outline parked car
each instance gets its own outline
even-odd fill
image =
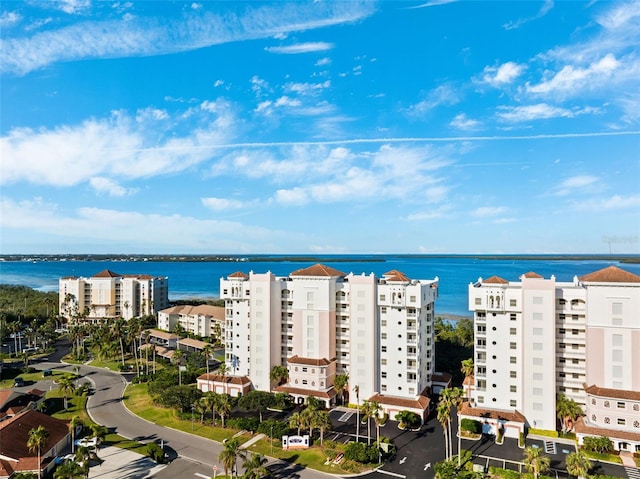
[[[50,369],[47,369],[43,370],[43,377],[52,376],[52,370]]]
[[[74,444],[79,447],[96,447],[99,443],[98,439],[94,437],[92,438],[84,438],[75,440]]]
[[[75,454],[68,454],[64,456],[57,456],[53,462],[57,465],[63,463],[67,461],[74,461],[76,457]]]
[[[24,379],[21,377],[16,377],[14,381],[14,387],[23,387],[25,384]]]

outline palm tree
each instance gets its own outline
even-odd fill
[[[36,428],[30,430],[28,435],[27,446],[30,452],[37,451],[38,477],[39,479],[41,476],[42,466],[40,457],[42,449],[46,444],[49,436],[49,432],[44,428],[45,427],[41,425]]]
[[[245,454],[240,447],[240,443],[237,439],[233,438],[224,443],[224,449],[219,453],[218,459],[222,464],[225,471],[225,475],[227,475],[228,471],[235,472],[235,477],[237,477],[237,459],[240,458],[245,459]]]
[[[215,409],[216,395],[213,391],[209,391],[204,393],[202,397],[199,399],[199,403],[205,408],[205,411],[212,411],[212,426],[215,422]]]
[[[278,386],[283,384],[287,382],[289,373],[287,367],[280,365],[276,365],[271,369],[270,374],[270,380],[277,382]]]
[[[382,408],[379,402],[371,401],[371,407],[372,417],[376,426],[376,442],[379,442],[380,434],[380,427],[382,419],[380,415]]]
[[[370,438],[371,440],[370,431],[370,420],[373,416],[373,410],[371,402],[365,400],[363,404],[360,408],[363,423],[365,419],[367,423],[367,445],[370,445]]]
[[[566,458],[566,465],[567,471],[571,476],[576,476],[580,479],[586,478],[592,466],[591,462],[587,456],[582,451],[578,451],[569,454]]]
[[[556,401],[556,410],[558,419],[561,421],[562,433],[568,432],[571,428],[568,424],[573,424],[578,417],[583,413],[582,409],[578,403],[572,399],[568,398],[562,394],[559,394]]]
[[[96,457],[99,445],[105,438],[109,431],[106,427],[101,425],[95,424],[91,424],[90,427],[92,432],[91,437],[96,439],[95,453]]]
[[[231,368],[225,363],[221,363],[218,369],[218,374],[222,375],[223,379],[224,387],[224,393],[228,395],[227,384],[226,379],[228,374],[231,370]]]
[[[7,327],[8,331],[14,335],[14,351],[17,356],[18,350],[18,335],[22,329],[22,324],[18,321],[8,322]]]
[[[75,451],[75,437],[76,431],[79,426],[83,426],[84,424],[82,420],[79,416],[75,415],[77,416],[73,416],[69,423],[68,427],[71,434],[72,444],[72,453],[76,452]]]
[[[341,399],[342,404],[344,405],[344,394],[348,387],[348,382],[349,378],[348,374],[340,374],[335,376],[334,381],[334,388],[339,395]]]
[[[202,400],[204,399],[204,396],[203,396],[196,401],[193,406],[194,406],[194,411],[198,413],[200,416],[200,421],[202,425],[204,422],[204,417],[206,413],[209,409],[209,405],[208,402]]]
[[[65,461],[57,467],[53,475],[54,479],[80,479],[85,477],[85,473],[79,464],[74,461]]]
[[[270,472],[266,467],[268,460],[263,456],[259,454],[252,453],[250,458],[244,460],[243,465],[244,471],[243,478],[250,479],[259,479],[270,476]]]
[[[66,412],[68,408],[68,396],[72,394],[75,390],[74,379],[69,376],[65,375],[60,377],[58,381],[59,387],[63,395],[64,401],[64,408]]]
[[[437,421],[442,425],[445,441],[445,459],[449,459],[449,439],[447,426],[450,418],[450,406],[446,402],[441,400],[438,404],[436,409],[437,413]]]
[[[81,466],[85,478],[89,478],[90,462],[91,454],[88,447],[80,446],[76,451],[76,460]]]
[[[222,427],[225,428],[225,419],[230,413],[232,409],[231,399],[228,394],[220,394],[216,396],[215,409],[221,417],[222,423]]]
[[[538,479],[539,475],[540,474],[547,471],[550,465],[550,458],[542,454],[542,450],[539,448],[527,447],[524,452],[524,461],[525,467],[529,472],[533,472],[534,476],[534,479]]]
[[[207,377],[209,374],[209,361],[213,355],[214,351],[214,349],[211,344],[207,344],[202,348],[202,353],[205,359],[206,365],[206,371]]]
[[[451,427],[451,410],[454,406],[458,410],[462,403],[463,390],[459,388],[444,388],[440,394],[440,402],[441,402],[447,405],[448,421],[447,421],[449,444],[448,458],[453,456],[453,439]],[[460,456],[459,458],[459,464],[460,462]]]
[[[326,411],[316,411],[314,415],[312,416],[313,426],[320,431],[320,444],[322,447],[323,443],[324,432],[332,427],[332,424],[329,415]]]
[[[474,362],[472,357],[461,362],[461,372],[464,374],[465,380],[468,383],[469,378],[473,377],[474,373]],[[470,384],[467,384],[468,388],[467,389],[467,398],[470,398]]]
[[[181,385],[182,384],[181,379],[181,368],[180,370],[181,362],[182,358],[184,354],[182,350],[178,349],[177,349],[173,351],[173,355],[171,357],[171,362],[178,366],[177,367],[179,375],[179,385]]]
[[[306,423],[306,419],[301,412],[294,412],[289,418],[289,427],[293,429],[297,429],[297,433],[299,436],[302,430]]]

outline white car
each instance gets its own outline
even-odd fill
[[[71,461],[75,460],[76,457],[75,454],[68,454],[66,455],[61,457],[59,456],[55,458],[55,464],[60,464],[67,461]]]
[[[79,447],[96,447],[99,443],[98,439],[94,437],[92,438],[84,438],[76,440],[75,440],[74,444]]]

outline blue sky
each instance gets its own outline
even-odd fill
[[[1,168],[0,253],[14,253],[609,253],[640,253],[640,2],[327,2],[136,2],[79,0],[35,1],[0,3]]]

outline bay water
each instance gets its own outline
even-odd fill
[[[606,258],[592,259],[545,257],[537,256],[530,258],[525,257],[467,256],[415,256],[401,255],[345,256],[329,255],[321,258],[321,262],[345,273],[381,275],[393,269],[400,271],[412,279],[439,279],[439,298],[436,304],[436,313],[469,316],[467,295],[468,285],[480,279],[496,275],[510,281],[518,281],[522,274],[532,271],[548,278],[553,274],[557,281],[572,281],[575,276],[581,276],[613,264],[640,276],[640,264],[620,263]],[[285,276],[298,269],[307,267],[313,264],[302,257],[273,255],[256,257],[249,256],[233,261],[145,261],[141,260],[115,261],[0,261],[0,283],[23,285],[42,291],[58,291],[58,278],[69,276],[92,276],[106,268],[120,274],[146,274],[169,277],[169,300],[192,298],[219,298],[219,280],[237,271],[263,273],[269,271],[278,276]]]

